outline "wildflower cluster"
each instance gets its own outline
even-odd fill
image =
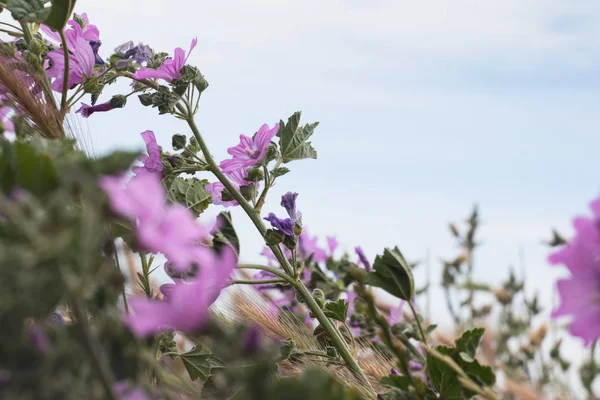
[[[419,286],[412,274],[418,263],[408,261],[398,247],[386,248],[373,258],[358,245],[352,253],[342,252],[336,236],[327,236],[324,243],[308,232],[311,215],[300,208],[302,195],[291,190],[277,200],[269,196],[270,189],[286,175],[295,161],[318,158],[310,140],[318,123],[300,124],[301,112],[242,134],[226,160],[214,160],[208,147],[210,136],[201,134],[195,122],[201,96],[209,84],[198,68],[188,64],[193,50],[203,45],[193,38],[188,50],[177,47],[172,55],[129,40],[108,53],[102,45],[100,30],[86,14],[73,13],[74,1],[11,0],[3,4],[16,22],[3,24],[9,37],[0,44],[0,201],[0,319],[6,322],[0,333],[0,397],[20,399],[45,398],[78,399],[310,399],[510,399],[532,390],[535,396],[570,393],[558,384],[571,366],[561,355],[560,340],[545,347],[547,324],[537,324],[542,310],[514,273],[499,286],[474,281],[473,274],[479,213],[472,212],[463,235],[455,225],[450,226],[462,252],[443,264],[442,285],[456,332],[436,326],[428,306],[431,282]],[[575,219],[576,234],[570,241],[554,240],[561,248],[549,258],[551,264],[566,265],[572,276],[558,282],[561,304],[552,316],[571,315],[570,332],[590,344],[600,336],[598,309],[600,202],[592,203],[593,217]],[[117,151],[99,158],[83,152],[65,117],[108,118],[125,108],[132,95],[143,105],[186,122],[190,134],[173,134],[170,148],[158,143],[152,130],[140,133],[147,150],[144,154]],[[231,214],[221,208],[240,207],[264,242],[264,264],[245,264],[240,258],[240,243]],[[597,368],[593,358],[582,367],[581,378],[591,397]],[[119,79],[129,82],[128,91],[105,100],[104,88]],[[209,207],[218,207],[217,220],[209,220],[204,214]],[[500,370],[505,379],[497,384],[496,375]]]

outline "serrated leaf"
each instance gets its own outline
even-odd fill
[[[51,0],[52,5],[49,14],[45,20],[44,24],[57,31],[59,31],[63,29],[69,20],[75,6],[76,0]]]
[[[427,364],[428,373],[431,383],[440,394],[441,398],[449,400],[456,399],[464,399],[463,390],[462,386],[459,381],[457,373],[445,363],[430,354],[427,354],[426,362]],[[435,349],[440,353],[451,357],[453,355],[454,349],[443,346],[439,346]]]
[[[484,333],[484,328],[475,328],[475,329],[464,332],[459,339],[457,339],[455,343],[457,351],[465,353],[472,358],[475,357],[476,352],[480,341]]]
[[[239,239],[233,225],[230,212],[224,211],[219,214],[216,219],[216,225],[218,228],[215,233],[213,239],[213,247],[219,252],[227,246],[232,247],[239,256],[240,250],[240,246]]]
[[[210,361],[212,354],[209,350],[202,346],[197,346],[188,352],[180,355],[186,369],[190,377],[193,381],[199,379],[204,382],[210,375],[211,369],[211,365]]]
[[[379,287],[391,294],[399,298],[410,302],[414,296],[414,282],[410,266],[406,261],[397,247],[393,249],[385,249],[383,255],[377,256],[373,265],[374,270],[367,275],[366,279],[366,283],[373,286]]]
[[[345,323],[347,317],[348,307],[348,303],[344,299],[340,299],[336,302],[329,302],[325,304],[324,310],[324,314],[329,318]]]
[[[48,0],[8,0],[6,3],[7,10],[11,11],[12,17],[16,20],[28,22],[42,22],[47,18],[52,9],[44,7]]]
[[[491,367],[487,366],[482,366],[475,358],[472,362],[460,363],[459,364],[463,370],[465,372],[474,380],[480,384],[491,386],[495,385],[496,378],[494,373]]]
[[[279,177],[284,175],[291,171],[290,170],[290,169],[286,167],[280,167],[272,170],[271,173],[272,173],[274,177]]]
[[[295,112],[288,120],[287,124],[280,120],[280,128],[277,135],[280,139],[279,147],[283,162],[287,163],[291,161],[310,158],[317,159],[317,153],[308,140],[313,133],[315,128],[318,126],[318,122],[301,126],[299,124],[301,112]]]

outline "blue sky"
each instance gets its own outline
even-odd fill
[[[299,203],[309,230],[320,235],[335,234],[347,250],[360,243],[372,258],[385,246],[398,245],[410,259],[422,259],[427,249],[431,249],[433,275],[439,276],[439,257],[453,257],[456,248],[447,230],[447,222],[464,218],[474,202],[479,203],[484,224],[479,239],[484,243],[476,258],[477,278],[498,284],[518,261],[518,248],[523,245],[529,289],[538,289],[549,305],[554,279],[565,272],[546,264],[547,249],[540,244],[554,226],[569,234],[572,215],[587,212],[587,204],[599,191],[597,155],[600,121],[600,34],[597,21],[600,16],[600,3],[584,0],[427,1],[355,0],[256,1],[126,0],[91,1],[81,0],[78,5],[100,29],[105,55],[119,43],[132,39],[170,53],[177,45],[187,49],[193,36],[200,40],[189,61],[199,67],[211,84],[203,96],[198,122],[215,157],[222,160],[241,132],[250,135],[264,122],[271,124],[302,109],[304,122],[321,121],[313,140],[320,159],[293,163],[291,173],[279,181],[265,211],[278,211],[278,195],[290,190],[300,192]],[[132,102],[126,109],[77,122],[90,134],[97,154],[116,148],[143,148],[139,133],[153,128],[160,142],[168,149],[171,134],[187,132],[183,123]],[[233,212],[243,240],[243,258],[255,261],[262,242],[242,214]],[[442,319],[447,317],[437,295],[433,304]]]

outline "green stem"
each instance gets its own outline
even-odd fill
[[[273,268],[260,265],[248,264],[240,264],[236,267],[239,269],[256,269],[265,271],[277,276],[283,280],[291,284],[291,285],[295,285],[295,280],[288,275],[284,274],[284,273]]]
[[[427,340],[418,315],[411,300],[408,301],[409,306],[417,324],[420,333],[423,341],[427,346]]]
[[[117,248],[111,233],[111,239],[116,266],[118,271],[122,274],[122,272],[118,255]],[[129,309],[128,304],[125,287],[124,283],[122,289],[122,294],[124,306],[125,310],[127,314],[129,313]],[[109,230],[110,232],[110,227]]]
[[[348,333],[351,339],[352,343],[353,349],[356,350],[356,342],[351,330],[349,326],[344,321],[343,325]]]
[[[114,390],[115,379],[108,361],[105,356],[101,345],[92,333],[85,314],[79,300],[75,298],[71,303],[74,312],[78,322],[78,325],[84,339],[84,345],[91,357],[93,367],[98,375],[104,388],[106,394],[106,398],[110,400],[118,400]]]
[[[61,103],[61,110],[63,114],[66,114],[67,99],[69,71],[69,51],[64,32],[64,30],[60,30],[59,33],[61,40],[63,50],[64,58],[64,78],[62,90]]]
[[[33,37],[33,36],[30,29],[28,24],[24,22],[19,22],[22,29],[23,30],[24,38],[27,44],[28,44],[32,41]]]
[[[235,280],[231,281],[230,285],[241,284],[255,285],[264,284],[273,284],[288,283],[288,282],[282,279],[268,279],[266,280]]]
[[[370,386],[369,382],[364,373],[353,356],[347,344],[339,331],[325,315],[308,290],[302,282],[296,279],[291,279],[293,285],[304,300],[321,325],[327,333],[349,369],[366,385]],[[192,114],[189,111],[186,120],[200,147],[208,165],[210,170],[224,186],[239,204],[254,224],[263,238],[266,236],[267,229],[260,216],[250,204],[246,201],[238,190],[233,185],[220,169],[213,158],[195,122]],[[270,247],[288,277],[293,275],[294,270],[278,245]],[[182,113],[186,112],[185,106],[177,103],[177,107]]]

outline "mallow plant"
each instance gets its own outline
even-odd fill
[[[524,282],[512,271],[506,283],[475,282],[473,275],[479,216],[476,208],[464,229],[450,225],[461,253],[443,264],[442,288],[448,304],[434,304],[433,314],[421,307],[433,285],[414,281],[413,270],[420,264],[409,261],[398,247],[384,249],[372,258],[357,245],[353,254],[342,253],[335,235],[321,242],[306,229],[311,213],[302,213],[302,194],[290,190],[279,199],[268,195],[274,184],[285,185],[285,177],[298,161],[318,158],[310,139],[319,124],[301,122],[301,112],[265,123],[231,139],[226,160],[214,160],[209,147],[211,136],[200,131],[195,120],[208,82],[198,67],[189,64],[190,54],[202,45],[192,38],[188,46],[163,53],[146,44],[127,41],[112,51],[102,46],[101,29],[93,24],[93,16],[75,12],[75,0],[1,0],[0,7],[9,22],[0,22],[3,39],[0,45],[0,231],[0,397],[26,399],[457,399],[573,398],[571,363],[561,355],[560,342],[546,339],[547,322],[536,297],[524,291]],[[599,329],[600,205],[594,201],[591,216],[575,219],[575,235],[569,242],[555,232],[550,263],[567,267],[572,276],[557,282],[561,302],[551,317],[569,316],[569,333],[582,339],[589,353],[578,374],[591,399],[597,368],[593,355]],[[76,118],[111,118],[130,101],[139,101],[148,111],[185,121],[190,132],[173,134],[171,144],[159,144],[152,129],[141,133],[145,154],[117,151],[96,158],[87,154],[72,121]],[[241,243],[228,208],[240,207],[264,242],[263,264],[246,264],[239,257]],[[104,88],[118,80],[129,82],[128,92],[106,98]],[[438,327],[431,318],[446,312],[454,325]],[[214,220],[202,216],[209,206],[221,211]],[[170,281],[157,286],[156,270],[163,271]],[[398,298],[396,306],[387,305],[380,294]],[[278,212],[263,212],[266,201],[277,205]]]

